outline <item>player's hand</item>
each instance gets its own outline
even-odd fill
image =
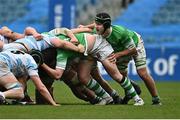
[[[10,37],[12,36],[13,31],[6,26],[3,26],[1,29],[1,33],[3,36]]]
[[[52,105],[55,106],[57,107],[62,105],[56,103]]]
[[[81,44],[79,44],[78,47],[79,48],[78,52],[83,53],[85,52],[85,47]]]
[[[76,39],[71,39],[71,41],[69,41],[75,45],[78,45],[79,43],[80,42]]]
[[[40,40],[44,38],[43,37],[41,34],[37,33],[38,34],[34,34],[33,36],[36,40]]]
[[[109,61],[114,64],[116,63],[116,58],[114,53],[113,53],[109,55],[108,58]]]
[[[83,25],[79,25],[78,28],[82,28],[86,26]]]

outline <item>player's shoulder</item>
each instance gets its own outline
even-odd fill
[[[121,32],[126,30],[126,28],[122,26],[118,25],[112,25],[112,30],[116,32]]]
[[[121,31],[127,29],[123,26],[119,25],[112,25],[112,29],[114,30],[118,30]]]

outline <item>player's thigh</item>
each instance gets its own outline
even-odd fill
[[[137,69],[145,68],[146,66],[146,53],[143,43],[139,43],[136,49],[137,49],[137,54],[134,56],[133,57],[135,64]]]
[[[128,66],[129,62],[133,59],[132,58],[131,56],[125,56],[127,57],[122,57],[118,59],[117,58],[116,64],[118,68],[118,69],[120,72],[121,73],[126,76],[125,73],[126,75],[128,70]]]
[[[16,78],[10,70],[8,66],[6,66],[8,65],[2,62],[0,62],[0,69],[1,67],[0,72],[0,85],[6,88],[7,84],[9,84],[13,83],[18,82]]]
[[[2,76],[0,79],[0,85],[1,85],[7,89],[8,89],[9,85],[10,86],[12,85],[10,84],[19,83],[15,76],[12,74],[7,74],[9,75]]]
[[[112,78],[116,80],[121,80],[122,78],[122,76],[117,67],[116,64],[112,63],[107,59],[106,59],[102,61],[102,63],[105,69]]]
[[[94,62],[90,60],[86,59],[87,60],[83,59],[85,60],[81,60],[78,66],[78,77],[80,81],[82,81],[87,82],[90,78],[91,69]]]

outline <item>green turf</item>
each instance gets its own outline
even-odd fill
[[[143,83],[139,83],[142,88],[142,92],[143,91],[141,96],[144,100],[146,105],[142,106],[133,106],[131,101],[129,105],[115,105],[99,106],[91,105],[85,102],[80,100],[73,96],[68,87],[67,87],[61,82],[57,82],[54,84],[55,94],[55,100],[62,104],[61,105],[60,107],[55,107],[48,105],[29,105],[25,106],[21,105],[12,105],[14,106],[6,105],[1,105],[0,108],[0,118],[10,118],[8,119],[16,118],[21,119],[26,118],[41,119],[45,118],[46,119],[52,118],[53,119],[59,118],[60,119],[64,118],[65,119],[67,118],[72,119],[70,118],[77,119],[82,119],[86,118],[91,119],[97,118],[95,119],[108,119],[112,118],[117,119],[127,118],[131,119],[136,118],[144,118],[148,119],[155,118],[159,119],[160,118],[166,119],[167,118],[180,118],[180,82],[157,82],[157,87],[159,91],[160,97],[161,95],[163,105],[161,106],[152,106],[151,103],[151,99],[150,95],[145,87]],[[122,94],[123,93],[118,84],[111,82],[110,84],[117,90]],[[29,90],[29,92],[33,98],[34,97],[34,93],[33,87]],[[32,84],[31,82],[29,86],[32,86]]]

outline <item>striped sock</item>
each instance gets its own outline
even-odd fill
[[[87,86],[88,88],[95,92],[96,95],[103,98],[110,97],[110,95],[98,84],[100,83],[96,83],[98,82],[93,79],[92,79],[88,82]]]
[[[123,79],[121,83],[120,84],[124,89],[126,91],[127,95],[130,95],[133,99],[134,97],[137,98],[137,94],[129,79],[127,77],[123,77]]]
[[[110,96],[113,97],[119,96],[119,95],[116,90],[113,89],[112,94],[111,92]]]
[[[96,94],[95,99],[95,100],[99,101],[103,98],[97,96]]]

